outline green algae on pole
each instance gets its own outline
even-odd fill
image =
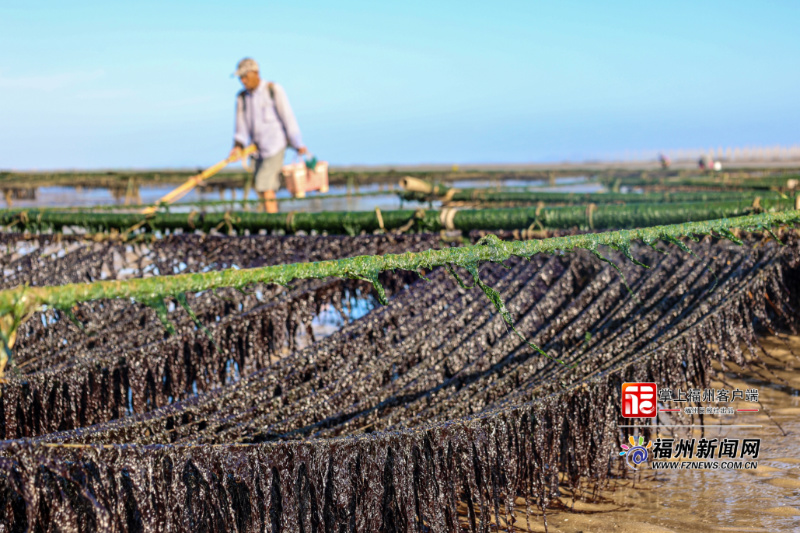
[[[760,177],[748,178],[727,178],[723,176],[703,177],[671,178],[659,178],[655,179],[643,177],[622,177],[606,176],[599,179],[601,183],[615,188],[619,186],[664,188],[679,187],[707,190],[739,190],[743,191],[750,190],[797,190],[800,185],[800,175],[796,174]]]
[[[20,322],[45,305],[58,309],[68,309],[80,302],[103,299],[131,298],[141,302],[162,301],[164,297],[174,297],[185,292],[197,292],[224,287],[242,288],[255,283],[273,283],[285,285],[296,279],[319,279],[331,277],[368,280],[373,284],[381,301],[386,302],[385,293],[378,280],[378,273],[390,270],[416,271],[451,265],[461,266],[475,276],[477,265],[482,262],[501,263],[512,256],[527,258],[540,253],[561,253],[583,248],[601,257],[598,247],[605,246],[621,251],[627,258],[634,260],[629,250],[633,241],[640,241],[654,248],[659,241],[675,244],[682,248],[679,238],[700,235],[715,235],[736,241],[731,229],[771,231],[774,226],[800,223],[800,211],[792,210],[781,212],[636,229],[525,241],[504,242],[492,235],[473,246],[372,256],[360,256],[336,260],[280,265],[249,269],[229,269],[212,272],[154,277],[121,281],[107,281],[46,287],[18,287],[0,292],[0,326],[4,344],[4,353],[0,355],[0,369],[5,368],[7,347],[11,345]],[[506,321],[511,324],[504,305],[481,286]]]
[[[794,208],[793,200],[786,199],[760,200],[756,206],[752,199],[726,202],[652,203],[621,205],[498,208],[492,209],[443,209],[389,210],[380,212],[370,211],[309,213],[293,212],[275,214],[244,212],[182,213],[157,213],[149,216],[131,213],[88,213],[27,209],[0,210],[0,225],[25,231],[60,230],[65,227],[80,227],[92,231],[116,231],[126,232],[135,227],[142,231],[209,230],[250,231],[320,232],[353,235],[363,232],[388,231],[493,230],[514,230],[532,227],[550,229],[580,228],[593,229],[631,228],[750,215],[761,210],[774,211]]]
[[[404,191],[398,193],[403,200],[423,202],[434,200],[442,200],[446,197],[447,201],[493,203],[507,202],[576,204],[637,203],[672,203],[729,201],[733,200],[752,201],[757,197],[764,199],[773,199],[780,198],[779,193],[768,191],[760,193],[718,191],[698,192],[626,193],[603,192],[599,193],[513,191],[482,189],[463,189],[448,195],[432,195],[420,192]]]

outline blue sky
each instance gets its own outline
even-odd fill
[[[562,161],[614,156],[625,150],[800,144],[800,2],[415,2],[115,2],[46,2],[3,0],[0,13],[0,169],[200,167],[223,158],[231,145],[234,98],[240,83],[230,75],[240,57],[252,56],[262,64],[262,75],[285,86],[310,150],[334,164],[375,164]]]

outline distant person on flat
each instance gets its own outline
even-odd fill
[[[275,193],[280,187],[280,174],[287,145],[296,150],[300,156],[308,152],[302,142],[300,130],[284,90],[279,84],[260,79],[258,62],[250,58],[244,58],[238,64],[235,74],[240,80],[244,89],[237,94],[234,145],[230,155],[237,157],[250,139],[257,147],[255,159],[254,186],[267,212],[276,213],[278,209]]]

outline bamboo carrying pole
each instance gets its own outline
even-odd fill
[[[248,156],[256,151],[255,145],[251,145],[241,151],[240,155],[236,156],[231,156],[219,162],[200,173],[190,178],[184,183],[161,198],[155,206],[147,207],[140,212],[143,214],[150,214],[155,213],[159,206],[172,203],[181,198],[202,182],[217,173],[231,163]]]

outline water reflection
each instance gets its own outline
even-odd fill
[[[116,205],[121,207],[155,203],[166,194],[175,188],[175,184],[161,185],[138,185],[132,183],[122,187],[109,188],[54,186],[2,189],[6,207],[24,208],[47,207],[86,207]],[[332,211],[363,211],[378,208],[382,210],[398,209],[402,207],[413,208],[420,204],[413,202],[402,202],[397,195],[398,187],[393,184],[372,184],[363,186],[345,185],[331,186],[327,195],[311,191],[305,199],[292,199],[290,194],[285,188],[277,192],[281,211],[304,211],[309,212]],[[230,209],[255,209],[256,194],[252,189],[247,191],[240,187],[227,187],[213,185],[194,189],[181,199],[182,203],[211,201],[223,203],[211,206],[173,206],[170,211],[187,212],[193,209],[213,210]],[[447,185],[458,188],[483,188],[502,187],[525,188],[539,191],[568,192],[596,192],[602,190],[602,186],[596,183],[589,183],[585,176],[557,178],[552,184],[544,184],[540,181],[514,179],[498,180],[458,180]],[[433,201],[433,207],[441,204]]]

